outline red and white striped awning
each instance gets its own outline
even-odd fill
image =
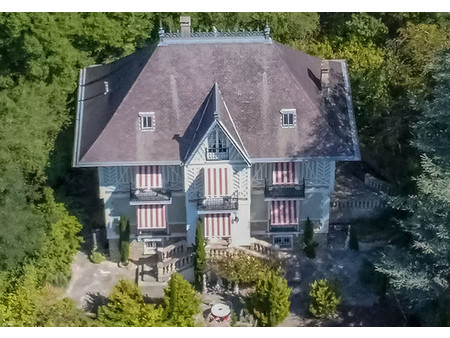
[[[156,165],[151,165],[149,166],[139,166],[136,175],[136,189],[143,188],[162,188],[162,177],[160,167]]]
[[[273,174],[272,181],[274,185],[279,184],[294,184],[298,183],[298,181],[296,173],[296,167],[295,162],[279,162],[273,164]]]
[[[137,207],[137,229],[162,229],[166,228],[166,205],[141,205]]]
[[[230,169],[225,167],[226,168],[205,168],[205,194],[207,197],[218,196],[228,196],[229,192],[229,181],[230,183],[229,175]]]
[[[206,238],[212,238],[231,237],[231,215],[228,213],[220,213],[218,214],[206,214],[204,218],[204,222],[205,228],[204,234]]]
[[[298,224],[297,209],[297,204],[295,200],[290,200],[286,201],[271,201],[271,225],[294,225]]]

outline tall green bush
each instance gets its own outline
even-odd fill
[[[247,307],[257,321],[258,326],[267,327],[272,327],[277,325],[283,321],[289,314],[290,301],[289,299],[291,291],[285,278],[271,271],[263,278],[258,281],[254,292],[247,298]]]
[[[197,223],[196,234],[195,238],[194,251],[194,266],[195,286],[198,291],[201,291],[203,287],[205,269],[206,267],[206,256],[205,243],[203,233],[203,225],[200,218]]]
[[[120,230],[119,250],[120,252],[120,261],[125,265],[129,264],[128,263],[129,257],[129,251],[130,229],[130,223],[129,219],[125,216],[121,216],[119,224]]]
[[[201,302],[199,297],[192,285],[181,276],[183,275],[176,273],[172,275],[167,287],[164,291],[165,295],[164,300],[164,307],[163,318],[167,325],[179,327],[192,327],[195,323],[195,317],[200,311],[200,304]]]
[[[134,326],[132,327],[147,326],[151,327],[162,325],[162,308],[152,305],[144,303],[144,298],[141,289],[136,284],[129,280],[120,280],[118,284],[113,289],[109,296],[107,305],[101,306],[98,311],[97,324],[104,326]]]
[[[318,245],[318,244],[314,239],[314,226],[310,219],[309,220],[309,216],[306,221],[305,226],[303,238],[303,250],[307,257],[312,259],[316,257],[316,253],[315,250]]]
[[[337,313],[337,307],[340,303],[340,298],[336,285],[325,279],[317,280],[310,284],[310,288],[309,297],[310,297],[309,310],[312,315],[318,318],[329,318],[333,316]]]

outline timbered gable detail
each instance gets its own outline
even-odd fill
[[[99,167],[98,170],[99,186],[104,187],[107,191],[114,192],[119,192],[128,191],[130,188],[130,184],[134,185],[135,177],[134,171],[132,167],[112,166],[110,167]]]
[[[329,187],[333,185],[335,165],[336,162],[324,160],[310,160],[306,161],[295,162],[295,176],[299,183],[304,177],[305,181],[306,187]],[[252,186],[254,188],[260,188],[264,187],[265,182],[273,183],[274,178],[273,173],[276,163],[254,163],[251,168]]]
[[[237,163],[241,162],[245,162],[245,160],[236,148],[223,132],[220,127],[216,125],[215,127],[211,129],[197,148],[189,162],[189,164],[203,164],[218,161],[228,161]]]
[[[248,197],[250,190],[250,168],[246,167],[234,167],[233,170],[233,191],[238,191],[238,197],[241,199],[248,199]]]
[[[305,183],[307,187],[329,187],[333,185],[334,175],[335,163],[331,161],[321,160],[315,160],[313,161],[309,161],[301,162],[299,166],[299,177],[303,177],[305,179]]]
[[[191,201],[196,200],[201,196],[204,196],[204,169],[200,167],[195,166],[193,167],[185,167],[185,182],[186,198]]]

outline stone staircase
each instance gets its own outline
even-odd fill
[[[156,282],[167,282],[172,274],[176,272],[180,272],[193,266],[193,252],[191,248],[188,248],[186,240],[182,240],[163,248],[158,248],[156,255],[157,264],[156,265]],[[253,239],[248,247],[231,247],[225,243],[211,243],[206,246],[206,254],[209,259],[213,259],[225,256],[232,256],[241,253],[261,258],[274,257],[279,257],[279,253],[271,244],[261,240]]]

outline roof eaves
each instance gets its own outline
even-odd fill
[[[217,123],[226,135],[233,145],[238,151],[250,167],[251,163],[250,160],[248,156],[241,148],[231,135],[230,133],[223,124],[219,121]]]
[[[190,161],[191,162],[194,155],[198,150],[201,145],[212,130],[217,124],[217,120],[213,120],[212,124],[210,126],[206,132],[199,141],[193,150],[189,155],[187,159],[184,162],[185,165],[189,165]]]
[[[183,162],[179,161],[145,161],[141,162],[133,161],[128,162],[126,161],[113,161],[109,162],[82,162],[78,164],[78,167],[97,167],[118,166],[130,166],[151,165],[183,165]]]
[[[76,120],[75,124],[74,143],[73,150],[72,167],[79,167],[79,159],[80,153],[81,139],[83,116],[85,92],[86,68],[82,68],[80,71],[79,80],[78,92],[77,97],[78,100],[77,105]]]
[[[322,159],[320,160],[337,161],[358,161],[361,159],[354,155],[349,156],[295,156],[291,157],[269,158],[250,158],[251,164],[260,163],[288,162],[292,161],[297,162],[311,160],[317,160]]]

